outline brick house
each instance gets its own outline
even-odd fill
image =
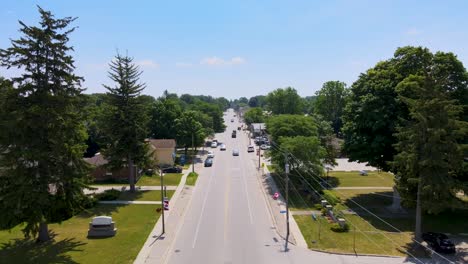
[[[119,182],[123,182],[128,181],[129,172],[128,168],[124,168],[115,171],[111,171],[105,167],[108,162],[103,155],[98,152],[93,157],[83,159],[94,167],[90,174],[94,179],[96,181],[102,181],[113,180]]]

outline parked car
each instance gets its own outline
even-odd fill
[[[212,151],[208,151],[207,158],[214,158],[214,152]]]
[[[213,164],[213,159],[211,158],[207,158],[204,163],[204,167],[211,167]]]
[[[239,150],[237,149],[233,149],[232,154],[234,156],[239,156]]]
[[[222,151],[226,150],[226,145],[225,144],[221,144],[220,147],[221,152]]]
[[[182,167],[176,166],[172,166],[174,167],[167,167],[162,169],[162,172],[165,173],[181,173],[182,171]]]
[[[211,148],[217,148],[218,144],[218,143],[213,141],[211,145]]]
[[[441,253],[445,253],[452,254],[456,252],[454,243],[447,237],[447,235],[440,233],[430,232],[426,232],[428,233],[423,233],[422,236],[423,240],[427,242],[429,246],[437,252]]]
[[[240,131],[241,129],[240,125],[237,129],[238,130]]]
[[[236,134],[234,130],[232,133],[232,138],[236,138]]]
[[[255,151],[254,146],[250,145],[249,145],[247,149],[248,152],[254,152]]]
[[[266,144],[264,144],[260,146],[260,149],[265,150],[271,149],[270,148],[270,146]]]

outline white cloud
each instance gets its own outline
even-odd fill
[[[174,65],[176,65],[176,67],[190,67],[194,65],[191,63],[182,62],[178,62]]]
[[[204,58],[200,61],[200,64],[205,65],[210,65],[214,66],[221,65],[237,65],[245,63],[246,61],[244,58],[240,57],[234,57],[229,60],[225,60],[221,58],[213,56],[214,57],[210,57]]]
[[[423,32],[422,31],[417,29],[418,28],[410,28],[404,32],[406,33],[404,34],[411,36],[419,35]]]
[[[145,68],[159,68],[160,66],[159,64],[151,60],[147,59],[146,60],[142,60],[134,62],[139,66]]]

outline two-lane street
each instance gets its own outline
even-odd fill
[[[169,256],[169,263],[285,263],[278,258],[285,258],[284,254],[279,254],[282,249],[279,238],[274,229],[257,177],[258,156],[254,152],[248,153],[247,148],[249,141],[244,131],[237,131],[237,138],[231,138],[231,132],[240,126],[232,111],[225,116],[226,130],[223,134],[217,134],[215,138],[227,146],[227,151],[220,151],[219,148],[214,149],[215,155],[213,166],[205,168],[200,174],[199,181],[193,194],[191,205],[186,215],[185,220]],[[232,155],[232,149],[238,149],[240,153],[239,157]],[[235,122],[229,122],[232,118]]]

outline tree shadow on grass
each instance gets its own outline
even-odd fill
[[[87,209],[76,215],[76,217],[85,218],[90,218],[90,222],[91,221],[91,217],[98,216],[106,215],[109,216],[116,212],[117,212],[123,207],[127,206],[129,205],[119,204],[99,204],[94,207],[95,208]]]
[[[58,241],[54,241],[55,234],[50,232],[51,240],[43,243],[37,243],[33,240],[29,239],[13,239],[6,243],[0,244],[0,263],[33,263],[37,264],[44,263],[79,263],[71,259],[66,253],[76,251],[83,251],[77,248],[86,244],[85,242],[77,241],[73,238],[68,238]]]
[[[334,188],[339,186],[340,185],[340,181],[339,178],[332,176],[325,176],[321,179],[325,182],[323,186],[327,188]],[[327,183],[328,180],[328,185]]]

